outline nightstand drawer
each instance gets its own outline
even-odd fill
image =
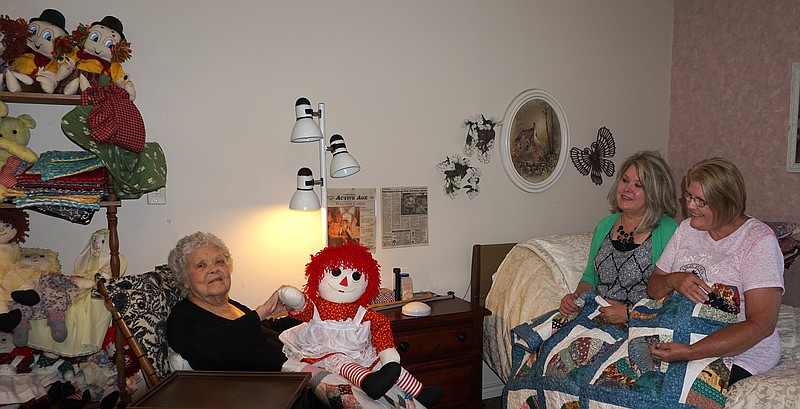
[[[463,324],[437,327],[434,331],[420,331],[395,333],[394,336],[396,346],[401,355],[402,361],[415,360],[425,356],[434,355],[440,356],[444,354],[463,352],[478,347],[481,340],[477,337],[473,330],[474,326],[470,323]]]

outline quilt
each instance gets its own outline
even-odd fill
[[[512,329],[512,372],[503,391],[504,407],[519,408],[723,408],[727,397],[730,363],[727,359],[716,357],[687,362],[662,362],[652,357],[648,347],[654,343],[674,341],[693,344],[709,334],[737,321],[739,295],[736,288],[714,283],[715,297],[707,304],[695,304],[677,292],[660,300],[645,299],[634,305],[627,328],[602,322],[597,315],[599,297],[592,293],[583,293],[579,299],[584,305],[581,312],[566,317],[555,310]]]

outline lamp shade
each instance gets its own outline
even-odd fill
[[[343,137],[338,134],[333,134],[330,139],[330,149],[333,155],[330,167],[330,173],[332,177],[337,178],[346,177],[356,173],[360,170],[360,166],[353,156],[349,154],[346,148]]]
[[[289,208],[295,210],[320,210],[320,204],[319,199],[313,189],[314,183],[312,171],[308,168],[304,167],[297,172],[297,188],[290,201]]]
[[[313,120],[313,110],[308,99],[301,97],[296,102],[296,122],[293,128],[290,140],[296,143],[319,141],[324,137],[319,125]]]

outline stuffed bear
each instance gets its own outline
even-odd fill
[[[64,89],[64,94],[71,95],[84,91],[91,86],[90,80],[96,80],[102,86],[106,85],[101,79],[105,77],[110,78],[110,82],[128,92],[131,101],[135,100],[136,94],[134,85],[120,65],[130,57],[130,45],[125,38],[122,21],[113,16],[105,16],[99,21],[94,22],[89,26],[82,24],[72,33],[72,42],[78,49],[66,59],[67,63],[59,66],[56,76],[59,80],[68,79]]]
[[[5,71],[6,88],[12,92],[18,92],[23,90],[23,85],[32,85],[35,79],[38,83],[42,91],[53,94],[57,85],[56,74],[59,67],[59,62],[55,57],[55,44],[60,41],[68,42],[67,32],[65,26],[65,17],[59,10],[47,9],[41,13],[39,17],[30,19],[28,29],[32,35],[28,39],[28,49],[25,53],[13,60],[9,69]]]
[[[283,351],[290,360],[301,361],[311,366],[308,371],[314,373],[316,368],[323,368],[329,372],[339,374],[358,386],[372,399],[378,399],[395,385],[428,407],[437,403],[443,394],[439,388],[425,387],[400,365],[400,356],[394,345],[393,335],[388,319],[380,313],[367,309],[367,304],[379,293],[380,283],[379,265],[365,246],[357,243],[348,243],[338,246],[328,246],[312,257],[305,270],[307,281],[303,292],[291,286],[283,286],[277,291],[281,302],[289,308],[289,315],[305,322],[281,333],[280,338],[284,345]]]
[[[4,74],[6,70],[15,59],[25,53],[28,48],[27,43],[28,39],[32,34],[27,27],[27,23],[24,18],[12,19],[5,15],[0,16],[0,90],[5,88]]]
[[[18,347],[26,346],[28,342],[28,334],[31,328],[30,320],[46,319],[53,339],[58,342],[63,342],[68,335],[66,324],[66,311],[72,305],[80,290],[94,287],[94,281],[85,277],[75,276],[64,276],[61,272],[61,266],[57,252],[49,249],[31,248],[22,248],[20,263],[35,269],[40,272],[37,289],[42,301],[32,306],[19,306],[23,316],[20,323],[14,330],[14,344]]]
[[[40,300],[39,294],[35,290],[40,273],[39,271],[20,263],[20,252],[19,243],[24,243],[29,227],[28,214],[22,210],[16,209],[0,209],[0,331],[11,332],[21,321],[21,311],[17,308],[12,309],[13,302],[28,306],[36,305]]]
[[[8,112],[8,106],[0,100],[0,199],[9,195],[8,189],[17,183],[17,179],[15,173],[22,162],[32,163],[38,161],[38,155],[27,146],[30,140],[30,130],[36,127],[36,121],[28,114],[23,114],[17,117],[13,117],[7,116]]]

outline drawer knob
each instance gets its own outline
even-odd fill
[[[409,350],[410,346],[408,343],[409,342],[401,342],[398,346],[398,350],[401,352],[406,352]]]
[[[459,333],[457,336],[458,341],[461,343],[463,343],[467,341],[467,334],[465,333]]]

